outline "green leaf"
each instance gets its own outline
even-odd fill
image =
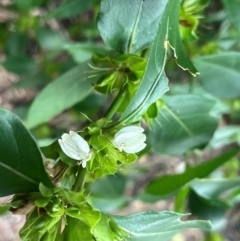
[[[204,198],[209,200],[216,199],[221,199],[222,195],[227,193],[230,194],[230,191],[236,188],[239,188],[240,184],[240,178],[222,178],[217,179],[210,179],[196,180],[191,183],[191,188],[200,196]],[[226,202],[228,201],[225,194],[225,197],[223,197],[223,201]]]
[[[224,5],[229,18],[234,26],[238,29],[239,32],[240,30],[240,14],[239,16],[240,8],[240,4],[239,0],[222,0],[222,1]]]
[[[0,204],[0,216],[3,215],[8,212],[11,206],[11,204]]]
[[[93,229],[92,232],[96,240],[101,241],[118,241],[127,240],[124,238],[128,236],[128,233],[119,227],[111,217],[106,215],[107,214],[102,213],[100,221],[99,221]]]
[[[147,1],[139,0],[124,0],[120,1],[102,0],[101,3],[100,10],[98,18],[98,28],[101,35],[106,45],[110,46],[114,50],[124,53],[134,53],[138,52],[143,49],[147,48],[152,42],[156,34],[157,29],[159,21],[162,16],[167,0],[160,1],[156,0]]]
[[[149,55],[145,72],[139,87],[135,95],[121,116],[120,121],[126,123],[131,123],[139,121],[141,117],[153,103],[161,97],[168,89],[168,81],[166,76],[164,72],[164,68],[166,63],[167,51],[167,43],[170,42],[172,48],[174,48],[175,56],[178,60],[178,64],[184,69],[188,69],[192,74],[196,74],[196,71],[190,60],[188,58],[181,41],[179,33],[179,10],[180,0],[169,0],[167,4],[160,22],[155,39],[151,47]]]
[[[233,157],[238,153],[238,150],[232,150],[220,156],[193,167],[188,167],[186,171],[185,172],[181,174],[171,175],[167,175],[154,179],[150,182],[146,188],[146,192],[151,194],[158,195],[166,195],[172,193],[180,188],[192,180],[196,178],[203,178],[207,176],[212,172],[229,160]]]
[[[94,182],[90,187],[91,194],[90,200],[94,207],[104,212],[111,212],[118,209],[124,205],[125,204],[126,204],[129,199],[125,196],[124,195],[125,190],[127,181],[126,177],[123,176],[119,174],[114,174],[116,175],[106,176]]]
[[[29,43],[29,39],[26,33],[22,33],[22,32],[17,31],[12,33],[11,34],[8,39],[7,44],[7,50],[6,48],[7,55],[8,57],[12,56],[11,57],[25,56],[27,47]]]
[[[197,194],[192,190],[191,190],[188,198],[188,202],[189,208],[192,214],[197,217],[206,220],[210,220],[212,227],[213,230],[218,230],[223,229],[227,221],[225,215],[226,209],[226,205],[225,205],[221,203],[215,202],[212,200],[207,200],[203,198]]]
[[[45,19],[52,19],[50,18],[62,19],[75,16],[76,15],[80,14],[88,9],[92,5],[93,1],[94,0],[83,1],[85,0],[65,0],[59,7],[55,9],[51,12],[45,16]]]
[[[36,29],[36,37],[39,44],[42,49],[50,51],[58,51],[63,50],[63,45],[68,41],[64,37],[60,32],[54,31],[52,29],[44,27],[45,28],[40,28]]]
[[[212,139],[209,144],[212,148],[219,148],[229,144],[236,143],[239,145],[240,145],[240,127],[236,125],[227,125],[229,126],[224,126],[216,130]]]
[[[0,196],[6,196],[12,194],[22,193],[27,192],[38,191],[38,187],[41,182],[45,185],[49,187],[54,187],[47,175],[44,168],[42,159],[41,154],[32,136],[25,128],[18,117],[9,111],[4,109],[0,109],[0,155]]]
[[[72,218],[68,216],[67,219],[67,224],[62,234],[62,236],[64,236],[63,240],[70,240],[68,241],[75,240],[79,240],[94,241],[94,240],[91,234],[90,227],[86,224],[80,220],[73,218]]]
[[[93,209],[88,203],[84,203],[79,207],[73,207],[73,206],[66,209],[66,214],[71,217],[74,218],[78,219],[84,222],[85,223],[92,229],[97,225],[101,218],[101,214],[100,211],[96,210]]]
[[[203,87],[209,92],[221,98],[228,99],[234,99],[240,97],[240,83],[239,85],[240,73],[239,65],[240,59],[240,53],[236,52],[225,52],[214,55],[199,57],[194,60],[194,63],[200,72],[199,79]]]
[[[119,174],[115,174],[117,175],[112,176],[114,175],[104,177],[96,181],[91,185],[90,189],[92,194],[94,194],[100,197],[108,198],[112,199],[117,198],[123,195],[124,195],[124,193],[127,181],[125,177]]]
[[[205,230],[210,230],[211,226],[209,222],[205,221],[189,221],[183,222],[179,219],[185,215],[167,211],[158,212],[151,211],[147,212],[138,213],[133,215],[123,217],[117,216],[112,216],[116,223],[131,235],[128,241],[144,241],[148,240],[155,241],[167,241],[176,234],[187,228],[199,228]]]
[[[19,235],[20,233],[21,240],[26,241],[34,240],[37,241],[46,240],[48,241],[53,240],[53,241],[56,239],[43,239],[43,237],[49,237],[57,235],[56,230],[57,229],[61,227],[61,215],[55,217],[51,217],[48,215],[40,215],[38,209],[35,209],[34,211],[29,214],[28,214],[26,222],[24,226],[20,231]]]
[[[27,122],[27,126],[30,128],[36,127],[38,125],[46,122],[50,120],[54,117],[59,114],[63,111],[71,107],[82,100],[91,93],[92,89],[91,82],[95,78],[88,80],[90,68],[87,63],[83,63],[64,74],[48,85],[44,88],[36,98],[30,108],[28,115]]]
[[[46,2],[48,0],[28,0],[30,1],[22,0],[15,0],[15,3],[17,7],[21,10],[26,11],[28,11],[32,8],[40,6]]]
[[[20,75],[25,75],[34,72],[36,69],[36,64],[33,60],[26,56],[11,56],[7,58],[6,61],[4,61],[2,65],[10,72],[13,72]]]
[[[124,196],[123,196],[116,198],[108,199],[110,198],[104,198],[91,196],[89,202],[90,200],[90,204],[95,208],[103,212],[108,213],[112,212],[117,211],[123,207],[124,207],[128,204],[129,200],[130,199]]]
[[[172,96],[165,96],[164,99],[166,104],[164,108],[159,111],[158,118],[154,121],[153,130],[149,135],[149,139],[151,144],[152,150],[156,153],[175,155],[180,155],[193,148],[206,145],[213,135],[218,125],[219,117],[213,115],[212,110],[215,104],[214,100],[198,95],[176,95]]]
[[[58,191],[61,196],[67,203],[73,205],[71,206],[75,206],[82,207],[80,206],[86,202],[84,197],[82,193],[80,192],[74,192],[66,189],[60,188],[59,191]]]
[[[102,45],[95,43],[73,43],[69,44],[65,44],[63,47],[73,58],[77,63],[81,63],[90,59],[93,53],[98,54],[106,54],[107,52],[107,48]]]

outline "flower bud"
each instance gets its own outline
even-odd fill
[[[86,164],[91,158],[91,153],[90,148],[87,142],[79,135],[75,132],[74,131],[70,131],[69,134],[65,133],[60,137],[62,138],[58,140],[60,146],[64,153],[71,158],[77,160],[82,161],[82,167],[86,168]]]
[[[136,126],[127,126],[129,127],[125,127],[116,133],[113,140],[112,139],[112,143],[119,151],[123,151],[127,153],[136,153],[142,150],[146,147],[146,144],[144,143],[146,140],[146,136],[147,135],[143,134],[144,130],[142,127]]]

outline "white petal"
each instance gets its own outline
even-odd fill
[[[66,146],[63,140],[59,139],[58,141],[61,148],[66,155],[74,159],[78,160],[78,158],[76,154],[76,153],[69,151],[69,150],[68,146]]]
[[[87,142],[79,135],[76,132],[70,131],[70,135],[72,138],[73,139],[74,139],[79,149],[83,152],[87,154],[90,152],[90,148]]]
[[[132,132],[128,133],[122,133],[115,138],[114,137],[113,145],[118,148],[119,148],[123,146],[131,146],[135,145],[139,143],[143,143],[146,139],[146,135],[141,133],[135,133]]]
[[[135,153],[140,151],[145,148],[146,144],[144,143],[146,140],[146,136],[147,135],[143,134],[144,130],[142,127],[136,126],[127,126],[129,127],[125,127],[116,133],[113,140],[112,139],[112,144],[121,151],[123,150],[124,151],[127,153]]]
[[[66,133],[62,135],[61,139],[58,140],[59,144],[66,155],[74,159],[79,160],[88,159],[89,157],[90,148],[87,142],[80,136],[75,132],[71,131],[70,130],[70,134],[69,134]]]
[[[140,133],[144,132],[144,129],[142,127],[136,126],[129,126],[125,127],[118,131],[115,135],[116,139],[118,136],[119,135],[123,134],[136,133]]]
[[[64,145],[65,143],[65,147],[66,147],[69,154],[68,156],[69,156],[77,160],[79,160],[83,158],[84,156],[85,158],[85,154],[82,153],[77,144],[75,140],[68,134],[64,134],[63,136],[62,134],[62,138]]]
[[[127,153],[132,154],[139,152],[145,148],[146,146],[146,144],[144,143],[139,143],[138,145],[132,146],[128,146],[122,149]]]
[[[67,148],[71,151],[77,151],[78,149],[78,147],[74,140],[72,139],[70,135],[65,133],[65,134],[62,135],[62,140]]]
[[[141,133],[142,134],[138,134],[134,136],[128,136],[130,137],[125,140],[125,145],[127,146],[131,146],[138,145],[140,143],[144,143],[146,140],[146,135]]]

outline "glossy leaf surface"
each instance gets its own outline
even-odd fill
[[[169,0],[166,6],[157,31],[157,34],[151,48],[145,72],[139,87],[135,95],[131,101],[122,115],[120,120],[126,123],[132,123],[140,120],[141,117],[153,103],[161,97],[168,89],[168,80],[165,74],[164,69],[166,62],[167,53],[167,49],[169,42],[175,53],[175,57],[177,57],[178,64],[184,69],[188,69],[191,73],[196,74],[196,69],[188,58],[183,46],[179,33],[179,11],[180,1],[173,0]]]
[[[160,1],[158,0],[145,1],[141,0],[126,0],[120,1],[103,0],[101,3],[100,12],[98,18],[98,28],[103,39],[106,45],[110,46],[114,50],[124,53],[135,53],[149,46],[155,37],[159,21],[161,17],[165,7],[167,0]]]
[[[21,193],[34,191],[38,191],[38,187],[41,182],[49,187],[53,186],[48,177],[45,171],[40,151],[39,150],[35,141],[31,135],[25,128],[18,117],[9,111],[5,109],[0,109],[0,127],[1,131],[0,140],[0,196],[5,196],[16,193]]]

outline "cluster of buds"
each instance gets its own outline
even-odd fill
[[[142,150],[146,147],[145,140],[146,142],[146,135],[142,132],[144,132],[144,128],[137,126],[129,126],[123,128],[116,133],[111,141],[114,147],[118,149],[119,151],[131,154],[140,152]],[[92,152],[88,143],[77,133],[73,131],[70,131],[69,134],[65,133],[61,137],[58,141],[61,148],[64,153],[71,158],[76,160],[81,161],[82,167],[85,168],[88,162],[93,157]]]

